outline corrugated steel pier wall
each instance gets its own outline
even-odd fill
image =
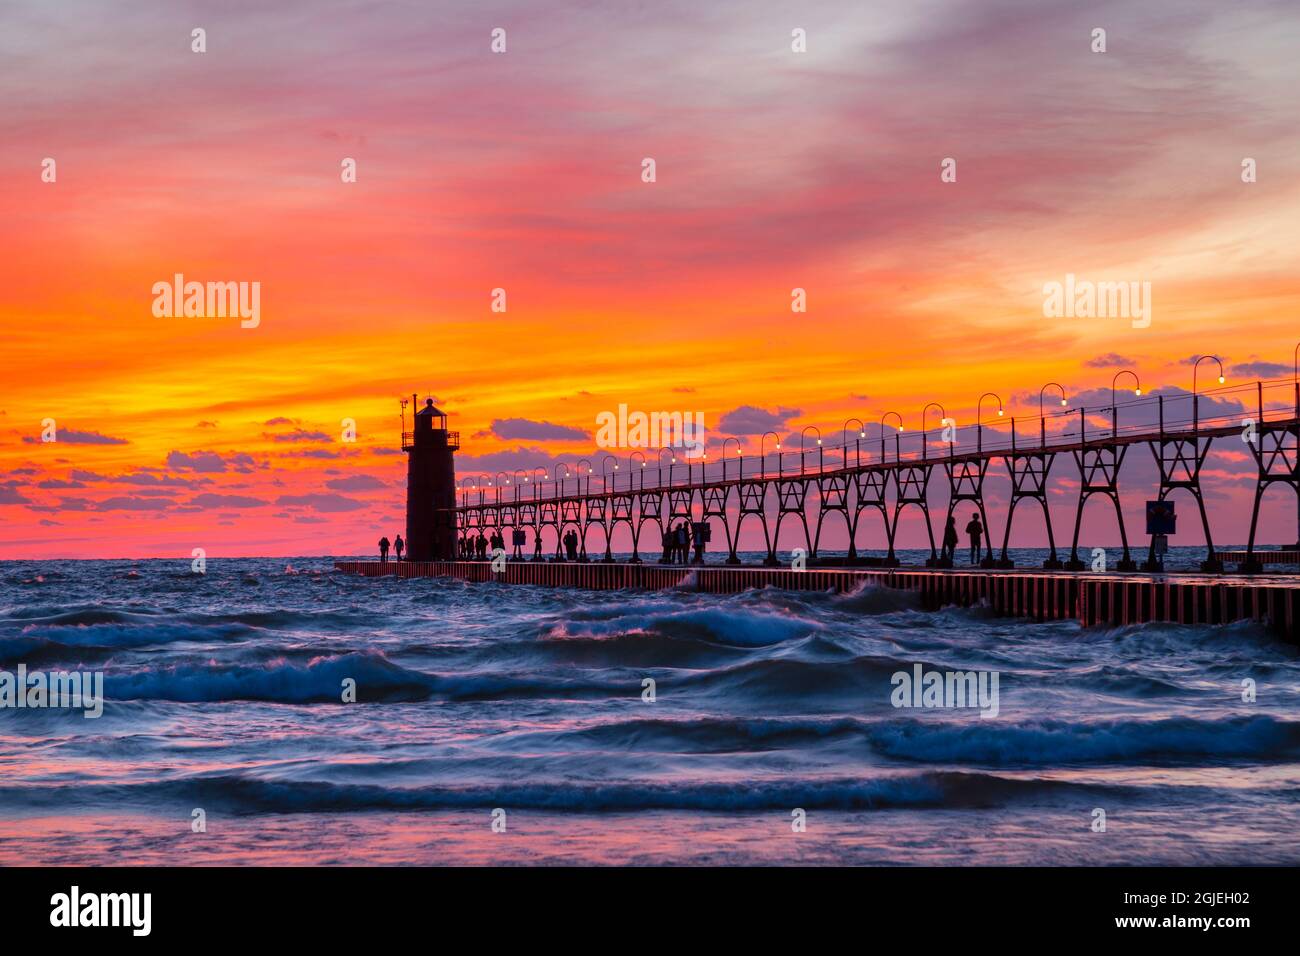
[[[1191,624],[1221,624],[1246,619],[1262,622],[1292,642],[1300,644],[1300,578],[1242,578],[1208,575],[1114,575],[1062,572],[1025,572],[994,570],[949,571],[922,569],[793,569],[757,567],[687,567],[621,563],[507,562],[503,571],[495,572],[488,561],[442,561],[420,562],[337,561],[336,570],[370,577],[392,575],[407,578],[450,577],[472,582],[490,582],[601,590],[683,588],[713,593],[737,593],[751,588],[774,587],[796,590],[849,592],[866,583],[918,592],[924,608],[986,604],[997,614],[1036,620],[1075,619],[1085,626],[1107,626],[1163,621]]]

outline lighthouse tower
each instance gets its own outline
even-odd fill
[[[453,560],[456,555],[455,502],[455,476],[454,453],[459,448],[459,434],[447,430],[446,415],[427,398],[424,407],[414,414],[413,432],[402,434],[402,448],[408,455],[406,530],[406,546],[410,561]]]

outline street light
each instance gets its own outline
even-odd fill
[[[1043,406],[1043,399],[1045,391],[1049,388],[1054,387],[1060,391],[1061,395],[1060,405],[1065,408],[1068,404],[1064,388],[1059,383],[1049,382],[1040,389],[1039,403],[1040,405],[1040,444],[1045,446],[1045,414]],[[1081,435],[1080,440],[1083,441],[1084,437],[1081,425]]]
[[[728,436],[723,443],[721,452],[722,466],[722,480],[726,482],[726,457],[727,443],[731,441],[735,441],[737,445],[738,457],[740,464],[740,476],[743,480],[743,449],[740,440],[734,436]]]
[[[773,431],[765,431],[760,439],[761,477],[765,476],[765,464],[766,460],[765,453],[765,441],[767,436],[770,435],[776,439],[775,447],[778,454],[778,471],[780,471],[780,454],[781,445],[779,436]]]
[[[805,471],[804,460],[804,441],[807,431],[812,430],[817,432],[817,444],[820,448],[822,444],[822,437],[819,428],[814,425],[810,425],[803,428],[800,434],[800,471],[801,475]],[[821,458],[819,452],[819,472],[821,469]]]
[[[675,455],[670,448],[661,447],[658,452],[657,457],[657,469],[660,487],[663,485],[662,476],[662,456],[665,452],[669,452],[670,456],[669,473],[669,484],[671,487],[672,481],[672,467],[676,461]]]
[[[998,402],[998,406],[997,413],[1000,418],[1004,415],[1004,409],[1002,399],[995,393],[987,392],[979,397],[977,404],[977,426],[981,423],[982,409],[982,403],[985,398],[992,397]]]
[[[608,492],[608,477],[607,464],[612,461],[614,462],[614,470],[619,471],[619,465],[616,458],[607,455],[602,462],[602,485],[605,491]]]
[[[1217,356],[1209,355],[1204,355],[1197,358],[1194,363],[1193,368],[1193,397],[1197,392],[1197,373],[1201,362],[1208,360],[1214,361],[1218,364],[1219,370],[1218,382],[1221,384],[1225,383],[1225,379],[1224,372],[1221,360]]]
[[[939,410],[941,417],[941,425],[943,420],[947,419],[947,413],[943,406],[937,402],[930,402],[923,408],[922,415],[922,429],[921,433],[922,449],[922,457],[924,461],[927,457],[928,439],[928,431],[926,425],[926,416],[929,408],[934,407]]]
[[[899,413],[892,411],[887,411],[882,415],[880,423],[881,433],[882,463],[885,458],[885,420],[891,415],[898,419],[897,431],[901,435],[904,429],[903,420]],[[896,460],[899,456],[899,439],[896,434]]]
[[[1123,369],[1113,375],[1112,384],[1112,408],[1116,403],[1116,384],[1119,377],[1126,374],[1132,376],[1135,385],[1134,392],[1135,396],[1141,396],[1141,391],[1140,382],[1136,373],[1131,370]]]
[[[844,465],[847,469],[847,427],[850,422],[855,422],[859,428],[859,440],[866,438],[865,425],[860,419],[854,418],[849,418],[844,423],[842,430],[842,449],[844,457]],[[857,458],[857,463],[860,464],[860,446],[855,439],[855,454]]]
[[[977,450],[982,452],[982,404],[985,398],[991,397],[995,399],[998,405],[997,413],[1000,418],[1004,415],[1004,406],[1002,400],[998,394],[990,392],[986,392],[977,400]]]

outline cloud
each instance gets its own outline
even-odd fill
[[[721,415],[716,431],[734,435],[755,435],[770,430],[775,431],[786,427],[789,419],[799,417],[801,410],[779,407],[773,413],[751,405],[744,405]]]
[[[275,417],[264,422],[264,426],[290,425],[294,424],[293,420],[285,417]]]
[[[166,461],[168,467],[176,470],[200,473],[224,473],[228,468],[235,471],[245,473],[252,471],[255,463],[253,458],[245,453],[236,453],[224,458],[215,451],[199,451],[189,454],[174,450],[168,454]]]
[[[115,476],[105,475],[85,470],[73,469],[69,476],[75,481],[94,483],[111,483],[126,484],[147,487],[162,487],[191,488],[207,483],[208,479],[187,479],[171,475],[162,475],[144,471]]]
[[[218,427],[218,423],[214,421],[203,420],[196,423],[195,428],[214,428]]]
[[[277,442],[316,442],[327,443],[333,441],[330,435],[317,431],[309,431],[297,428],[292,432],[263,436]]]
[[[1235,377],[1248,378],[1254,380],[1262,379],[1291,378],[1294,374],[1294,366],[1262,361],[1253,361],[1231,366],[1230,374]]]
[[[78,489],[88,487],[84,482],[74,480],[52,479],[48,479],[38,483],[37,487],[43,489]]]
[[[124,445],[129,444],[128,440],[105,435],[94,431],[80,431],[72,429],[61,428],[56,430],[56,444]],[[24,436],[23,441],[30,444],[44,444],[39,437]]]
[[[503,439],[536,440],[545,441],[550,440],[567,441],[588,439],[591,435],[583,430],[544,421],[535,421],[521,418],[493,419],[491,430],[497,437]]]
[[[160,511],[167,510],[170,506],[170,502],[156,498],[145,498],[129,496],[115,496],[93,504],[93,510],[100,511],[125,510],[130,511]]]
[[[384,482],[372,476],[363,474],[329,480],[325,482],[326,487],[338,491],[359,491],[379,489],[388,487]]]
[[[1131,367],[1137,364],[1136,359],[1120,355],[1114,352],[1109,352],[1087,360],[1083,363],[1085,367],[1094,368]]]
[[[245,508],[266,506],[270,502],[249,496],[209,493],[203,493],[190,500],[187,505],[194,508],[208,509],[231,508]]]
[[[280,496],[276,501],[276,505],[294,507],[307,507],[319,512],[334,513],[354,511],[366,507],[365,503],[342,495],[334,494],[312,493],[314,494]]]
[[[18,486],[16,482],[0,483],[0,505],[11,504],[27,504],[31,501],[24,496],[17,490]]]

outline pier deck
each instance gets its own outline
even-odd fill
[[[1075,619],[1085,626],[1112,626],[1160,621],[1188,624],[1222,624],[1240,620],[1260,621],[1292,643],[1300,643],[1300,575],[1255,575],[1248,577],[1185,573],[1166,574],[996,570],[947,570],[916,568],[810,568],[804,571],[769,567],[667,566],[656,563],[554,562],[509,561],[501,572],[493,572],[491,561],[444,561],[422,562],[335,561],[335,570],[371,577],[393,575],[404,578],[450,577],[473,582],[491,582],[602,590],[683,588],[711,593],[736,593],[753,588],[774,587],[795,590],[850,592],[866,583],[918,592],[923,608],[987,605],[994,613],[1037,620]]]

